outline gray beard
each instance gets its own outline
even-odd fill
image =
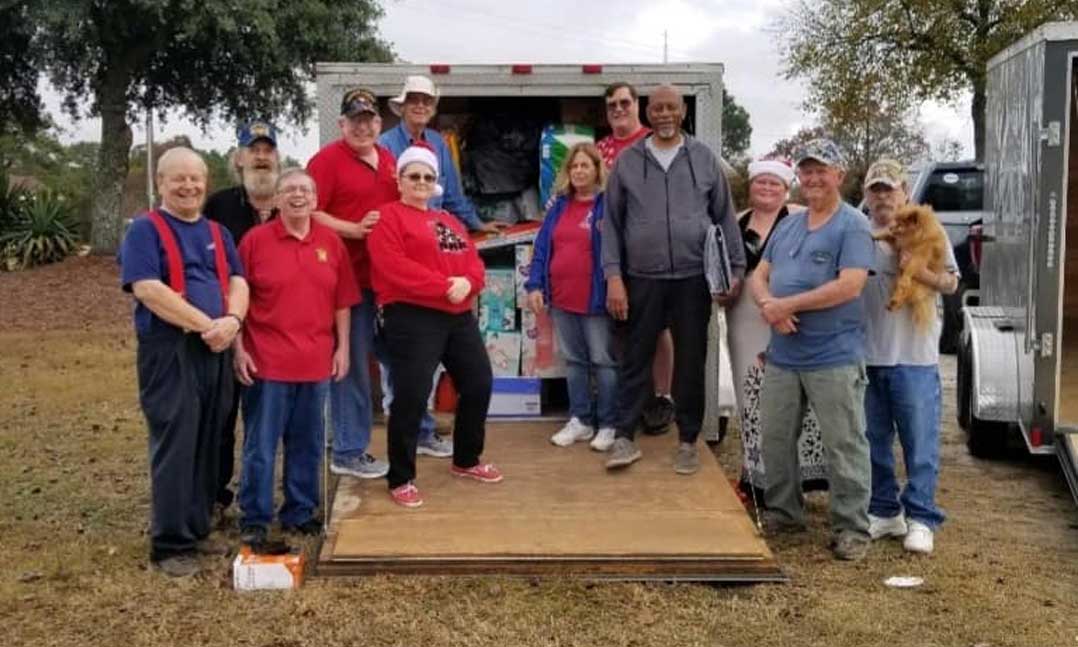
[[[256,170],[244,170],[242,183],[248,194],[254,198],[259,199],[267,199],[273,197],[278,176],[278,172],[275,170],[268,171],[255,169]]]

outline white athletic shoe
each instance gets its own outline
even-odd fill
[[[582,423],[578,418],[572,417],[564,427],[549,439],[554,444],[561,447],[567,447],[576,442],[589,441],[594,435],[594,429],[591,427]]]
[[[904,516],[900,514],[893,517],[878,517],[869,513],[869,535],[874,540],[880,539],[886,537],[904,537],[907,533],[907,524]]]
[[[599,429],[597,434],[591,441],[590,445],[593,450],[601,452],[606,452],[611,448],[614,442],[616,430],[611,427],[605,427]]]
[[[908,521],[909,527],[904,542],[904,547],[907,551],[916,553],[929,554],[933,551],[934,545],[934,533],[928,526],[912,519]]]

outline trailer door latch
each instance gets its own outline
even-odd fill
[[[1061,123],[1058,121],[1050,121],[1040,132],[1040,140],[1050,147],[1056,147],[1060,146],[1062,141],[1061,132]]]
[[[1041,335],[1039,346],[1040,354],[1042,358],[1050,358],[1053,354],[1054,348],[1054,333],[1046,332]]]

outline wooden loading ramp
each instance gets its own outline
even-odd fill
[[[497,464],[506,476],[501,484],[487,485],[455,477],[448,472],[449,459],[419,458],[417,482],[425,505],[409,511],[390,501],[384,479],[367,481],[343,477],[336,482],[329,528],[318,561],[316,574],[352,576],[383,574],[564,576],[598,579],[755,582],[786,580],[765,543],[760,537],[713,455],[701,444],[701,470],[693,476],[678,476],[672,468],[676,434],[638,438],[645,458],[620,473],[608,474],[603,465],[604,455],[591,451],[585,442],[569,448],[557,448],[548,442],[558,423],[489,423],[484,458]],[[374,437],[384,444],[385,428],[376,428]],[[384,457],[381,446],[372,450]]]

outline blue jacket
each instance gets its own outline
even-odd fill
[[[436,130],[425,128],[422,137],[434,150],[439,164],[439,175],[438,182],[443,188],[443,195],[429,199],[428,206],[432,209],[442,209],[450,213],[464,223],[469,230],[478,230],[483,223],[470,200],[464,195],[459,174],[443,138]],[[398,158],[412,143],[412,138],[405,128],[403,121],[397,126],[382,134],[379,139],[379,143],[389,149]]]
[[[558,197],[548,212],[535,239],[529,277],[525,284],[526,291],[542,290],[545,302],[549,307],[551,294],[549,272],[550,262],[555,251],[552,246],[553,233],[571,198],[564,195]],[[602,266],[601,223],[604,211],[604,195],[600,193],[596,196],[592,211],[591,230],[592,264],[592,283],[588,309],[588,313],[594,315],[606,313],[606,286]]]

